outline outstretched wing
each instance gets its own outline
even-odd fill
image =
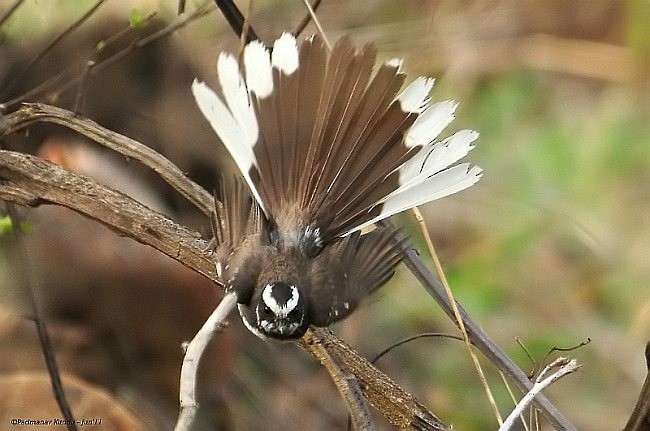
[[[298,45],[294,37],[285,33],[277,40],[271,53],[258,41],[250,43],[244,50],[245,79],[234,56],[222,53],[217,64],[221,96],[196,80],[192,87],[198,105],[231,154],[257,201],[271,223],[281,232],[319,231],[316,241],[330,242],[334,237],[347,235],[377,221],[409,208],[449,195],[472,185],[481,177],[481,169],[467,163],[455,164],[473,148],[476,132],[464,130],[442,141],[436,141],[438,134],[453,120],[456,103],[449,101],[431,103],[429,97],[433,84],[433,79],[419,77],[399,93],[404,80],[399,61],[393,60],[381,64],[374,73],[376,49],[370,44],[357,51],[347,36],[340,39],[329,54],[320,38],[314,36]]]
[[[326,326],[345,317],[355,310],[361,301],[391,278],[397,265],[400,261],[400,254],[407,245],[406,237],[396,228],[380,227],[362,236],[357,232],[336,240],[315,259],[311,276],[311,286],[308,293],[309,301],[308,311],[311,323],[317,326]]]

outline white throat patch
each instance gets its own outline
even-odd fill
[[[289,286],[291,290],[291,297],[283,304],[278,303],[272,294],[273,286],[274,285],[268,284],[264,287],[262,294],[262,299],[267,307],[268,306],[275,315],[280,318],[286,318],[290,312],[294,310],[298,303],[299,295],[298,289],[294,285]]]

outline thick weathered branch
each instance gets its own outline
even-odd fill
[[[337,360],[342,362],[349,371],[356,376],[364,395],[373,406],[384,415],[391,424],[400,429],[433,430],[445,430],[450,429],[427,409],[416,400],[414,396],[406,392],[391,379],[335,336],[329,330],[322,328],[311,328],[298,343],[298,344],[324,364],[331,362],[329,356],[335,356]]]
[[[101,185],[86,177],[69,172],[54,164],[34,156],[4,150],[0,150],[0,178],[7,180],[8,184],[0,185],[0,199],[23,205],[28,204],[34,206],[46,203],[51,203],[67,207],[101,223],[120,234],[152,247],[213,280],[218,281],[214,265],[206,254],[207,242],[197,232],[178,224],[123,194]]]
[[[307,332],[302,340],[298,344],[318,359],[330,375],[334,384],[339,391],[351,415],[353,427],[355,431],[374,431],[375,428],[365,396],[362,386],[364,385],[351,370],[347,365],[344,359],[339,357],[337,353],[327,348],[328,344],[313,336],[318,329],[314,329]],[[325,336],[328,332],[323,332]]]

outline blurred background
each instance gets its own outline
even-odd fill
[[[577,358],[584,367],[549,388],[547,396],[582,430],[622,430],[647,372],[642,350],[650,337],[650,7],[648,0],[570,2],[502,0],[323,0],[317,13],[330,40],[349,33],[357,43],[376,42],[382,59],[403,57],[407,74],[437,77],[433,100],[451,98],[460,102],[456,120],[445,133],[472,127],[482,134],[469,159],[485,169],[483,180],[471,189],[421,208],[452,289],[461,304],[525,371],[535,372],[551,347],[568,348],[591,339],[591,343],[563,355]],[[73,409],[79,416],[104,418],[106,429],[170,429],[176,420],[181,342],[190,339],[222,296],[219,288],[175,262],[64,209],[44,207],[20,211],[28,225],[26,264],[18,259],[5,233],[0,241],[0,429],[12,418],[60,417],[54,405],[37,338],[16,265],[27,265],[54,342],[57,358],[69,384],[77,387]],[[51,49],[46,47],[98,2],[77,0],[44,2],[0,0],[0,18],[15,4],[19,6],[0,26],[0,101],[9,113],[19,101],[42,101],[76,111],[109,128],[157,149],[211,191],[218,171],[232,171],[234,166],[194,104],[188,87],[195,76],[216,83],[215,60],[221,50],[238,51],[239,41],[216,10],[162,37],[146,38],[199,11],[203,2],[188,0],[185,15],[176,16],[176,0],[106,1]],[[260,342],[233,316],[229,329],[215,339],[203,363],[201,429],[346,429],[346,411],[327,375],[313,359],[293,345]],[[456,430],[486,430],[498,428],[464,345],[451,339],[423,338],[395,350],[377,364]],[[37,124],[26,134],[6,138],[6,147],[40,155],[127,193],[180,222],[209,235],[209,222],[151,172],[62,128]],[[348,319],[332,329],[367,358],[404,337],[434,331],[454,333],[455,327],[403,267],[391,282]],[[250,20],[259,36],[267,42],[296,27],[307,12],[301,0],[254,0]],[[481,360],[503,415],[513,408],[508,392],[494,367]],[[431,260],[411,213],[397,217],[426,262]],[[99,395],[108,405],[90,401]],[[304,34],[317,31],[310,23]],[[236,2],[246,10],[249,0]]]

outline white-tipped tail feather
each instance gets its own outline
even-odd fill
[[[249,143],[245,138],[247,135],[252,136],[251,131],[244,130],[245,126],[253,130],[257,128],[257,123],[255,117],[251,117],[252,123],[247,125],[239,123],[230,110],[216,93],[212,90],[203,82],[195,80],[192,85],[192,90],[196,101],[201,111],[224,144],[242,173],[246,174],[255,163],[255,157],[252,148],[255,142]]]
[[[400,187],[392,194],[387,197],[389,197],[402,192],[436,174],[466,156],[473,147],[472,143],[478,138],[478,132],[470,130],[462,130],[440,142],[430,143],[421,147],[420,151],[400,168]]]
[[[403,192],[398,192],[384,201],[380,215],[359,227],[361,228],[398,213],[429,202],[455,193],[465,189],[476,183],[482,177],[482,169],[477,166],[471,166],[470,163],[463,163],[448,168],[439,172],[416,183]]]
[[[219,80],[225,102],[238,126],[241,134],[240,140],[243,139],[243,144],[252,149],[256,143],[258,138],[259,130],[255,113],[250,104],[250,99],[245,82],[240,72],[238,63],[232,55],[226,53],[219,56],[217,67]]]
[[[419,147],[424,146],[430,143],[453,121],[455,117],[454,113],[458,105],[455,101],[447,100],[446,101],[438,102],[427,107],[418,117],[408,131],[405,138],[405,145],[408,147]]]
[[[426,77],[419,77],[406,87],[398,97],[402,110],[406,112],[411,112],[419,114],[423,112],[427,107],[429,100],[429,94],[434,84],[434,79]]]
[[[286,75],[289,75],[293,73],[298,69],[299,65],[298,51],[296,39],[290,33],[283,33],[281,37],[275,42],[272,54],[272,65]]]
[[[244,52],[244,62],[246,73],[246,81],[249,91],[255,94],[258,98],[262,99],[267,97],[273,93],[273,81],[269,53],[265,46],[260,41],[253,41],[246,46]]]
[[[384,64],[371,80],[369,72],[376,52],[371,46],[357,53],[348,38],[335,45],[330,60],[319,37],[312,37],[299,46],[292,35],[284,33],[275,43],[272,55],[261,42],[251,42],[244,50],[245,83],[234,57],[225,53],[219,57],[218,70],[223,100],[203,83],[195,81],[192,88],[199,107],[230,153],[267,217],[276,222],[283,207],[299,208],[300,223],[323,227],[334,236],[343,236],[397,213],[465,189],[480,180],[483,170],[468,163],[453,165],[470,152],[479,133],[465,129],[441,141],[435,139],[453,120],[457,103],[449,100],[431,104],[429,96],[435,80],[425,77],[418,77],[397,95],[404,76],[398,70],[402,62],[395,59]],[[277,84],[274,89],[274,68]]]

